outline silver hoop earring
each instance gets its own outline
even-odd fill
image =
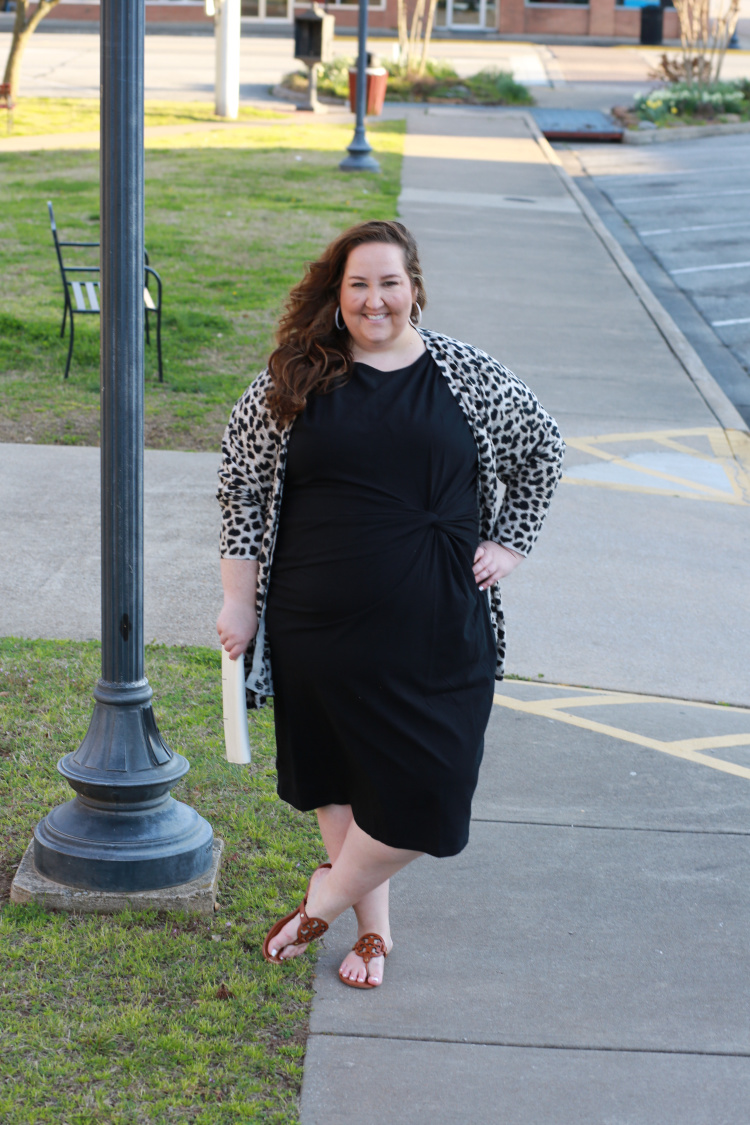
[[[417,309],[416,320],[413,315],[410,318],[410,323],[416,327],[420,325],[422,320],[422,310],[418,302],[415,301],[416,311]]]
[[[335,324],[338,330],[342,331],[345,330],[345,324],[340,322],[341,310],[339,305],[336,310],[335,315]]]

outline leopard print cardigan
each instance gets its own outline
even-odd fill
[[[555,422],[524,383],[493,358],[474,347],[429,330],[419,330],[426,348],[436,361],[472,430],[478,450],[478,499],[480,539],[499,542],[526,556],[537,538],[561,474],[564,444]],[[273,692],[270,658],[264,611],[280,514],[289,439],[293,423],[280,427],[266,409],[266,394],[271,380],[265,369],[235,404],[223,438],[218,499],[222,509],[221,558],[257,560],[259,564],[257,595],[259,629],[246,654],[247,705],[259,708]],[[489,590],[490,611],[497,644],[497,678],[502,679],[505,651],[505,631],[499,584]]]

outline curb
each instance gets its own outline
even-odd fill
[[[554,168],[563,184],[639,299],[669,347],[724,430],[738,431],[746,435],[750,434],[750,429],[738,411],[706,367],[692,346],[637,271],[624,251],[561,163],[557,155],[541,132],[531,114],[523,114],[529,128],[548,161]]]
[[[737,122],[735,123],[718,123],[713,125],[697,126],[680,126],[669,128],[636,131],[627,129],[623,130],[622,143],[636,145],[645,145],[667,143],[675,141],[699,139],[707,137],[737,134],[742,134],[750,132],[750,122]]]

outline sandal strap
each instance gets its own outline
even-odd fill
[[[388,953],[384,939],[376,933],[368,933],[359,938],[352,949],[367,965],[371,959],[381,956],[387,957]]]
[[[291,944],[298,945],[306,944],[323,936],[328,929],[328,924],[322,919],[307,916],[306,910],[310,884],[308,884],[308,890],[299,909],[299,924],[296,940]],[[319,865],[316,871],[322,868],[331,868],[330,862]],[[310,883],[313,881],[311,876]]]
[[[299,911],[299,923],[296,940],[291,944],[298,945],[306,944],[316,939],[322,937],[329,928],[327,923],[323,920],[319,918],[309,917],[304,910],[306,903],[306,899]]]

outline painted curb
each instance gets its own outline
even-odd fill
[[[523,114],[529,128],[548,161],[554,168],[563,184],[639,299],[669,347],[723,429],[749,434],[750,429],[738,411],[703,363],[697,353],[640,275],[626,254],[560,161],[557,155],[540,131],[531,114]]]

